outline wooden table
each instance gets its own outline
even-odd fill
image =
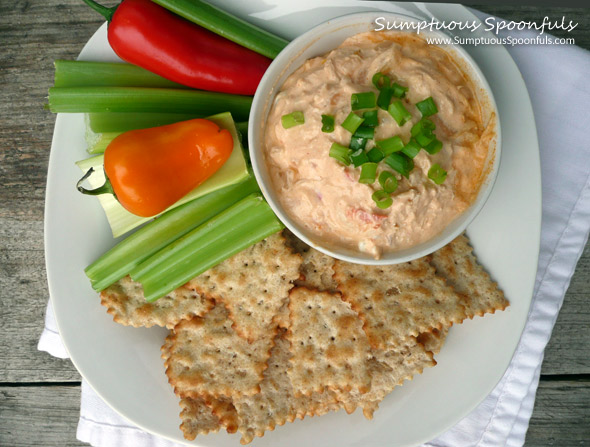
[[[69,360],[59,360],[36,350],[48,296],[43,249],[43,217],[47,166],[55,117],[44,109],[47,91],[52,84],[53,59],[74,59],[84,44],[102,22],[101,18],[78,0],[17,0],[0,2],[0,287],[2,323],[0,329],[0,446],[81,446],[75,437],[79,408],[81,378]],[[526,446],[559,446],[590,445],[590,313],[589,308],[590,250],[587,246],[569,288],[551,340],[546,350],[541,379]],[[478,9],[512,20],[534,20],[540,23],[546,14],[552,19],[566,18],[580,22],[572,34],[579,46],[590,48],[590,10],[555,8],[540,10],[530,7],[486,6]]]

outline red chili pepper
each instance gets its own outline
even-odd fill
[[[83,1],[100,13],[109,21],[108,32],[108,40],[115,53],[125,61],[142,67],[165,78],[184,85],[199,89],[236,94],[253,95],[271,60],[188,21],[183,18],[148,0],[123,0],[117,7],[107,8],[91,0]]]

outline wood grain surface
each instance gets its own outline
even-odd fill
[[[70,361],[57,359],[37,350],[48,296],[43,245],[43,221],[46,174],[55,117],[45,109],[47,90],[53,83],[53,60],[58,59],[73,59],[102,22],[99,16],[77,0],[22,0],[0,2],[0,313],[0,446],[73,446],[86,445],[76,440],[81,378]],[[590,445],[590,312],[589,307],[590,249],[587,245],[569,288],[551,340],[546,350],[541,379],[526,446],[568,446]],[[590,48],[590,10],[566,8],[546,8],[499,6],[479,6],[481,10],[507,19],[541,21],[546,14],[551,19],[568,18],[579,22],[578,28],[570,34],[581,47]]]

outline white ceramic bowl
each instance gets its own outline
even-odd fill
[[[249,120],[248,136],[250,156],[255,176],[267,201],[281,221],[304,242],[330,256],[353,263],[370,264],[393,264],[409,261],[430,254],[448,243],[462,233],[483,207],[492,189],[500,163],[501,143],[500,123],[495,102],[488,83],[472,58],[458,45],[441,45],[467,75],[471,78],[483,110],[484,120],[495,116],[496,136],[491,143],[486,164],[483,171],[486,175],[482,183],[477,197],[468,209],[454,220],[438,235],[425,242],[400,251],[384,253],[380,259],[375,259],[368,254],[343,247],[325,246],[316,236],[312,234],[285,212],[273,187],[262,149],[265,123],[276,94],[287,78],[308,59],[323,55],[337,47],[347,38],[358,33],[374,31],[376,27],[375,20],[382,17],[389,23],[413,22],[418,23],[419,19],[404,15],[379,12],[367,12],[347,15],[330,20],[315,27],[292,41],[278,56],[272,63],[263,77],[255,94]],[[450,37],[442,33],[420,31],[424,37]]]

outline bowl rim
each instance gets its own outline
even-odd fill
[[[322,244],[306,235],[300,224],[292,219],[273,196],[272,188],[264,179],[263,170],[267,170],[262,144],[257,143],[263,135],[263,124],[258,122],[257,115],[262,113],[261,119],[265,121],[275,96],[281,86],[278,82],[285,72],[290,76],[301,64],[294,65],[293,61],[328,35],[331,30],[356,27],[360,24],[373,23],[377,18],[384,17],[389,21],[395,18],[408,22],[418,23],[424,20],[407,14],[380,11],[345,14],[318,24],[290,42],[271,63],[262,78],[253,99],[248,127],[248,149],[253,171],[262,193],[272,210],[286,227],[306,244],[331,257],[352,263],[370,265],[391,265],[411,261],[430,254],[446,245],[462,233],[477,216],[484,207],[493,189],[499,170],[502,148],[502,137],[499,112],[490,85],[478,65],[463,47],[453,42],[438,46],[447,52],[458,64],[460,69],[469,77],[475,88],[483,94],[490,112],[495,118],[495,135],[493,139],[494,144],[490,146],[492,159],[487,162],[486,174],[481,184],[476,198],[465,211],[458,216],[437,235],[421,243],[400,251],[384,252],[380,258],[374,258],[367,254],[342,246]],[[427,31],[421,30],[420,35],[449,39],[449,35],[440,31]],[[450,226],[456,226],[451,231]]]

